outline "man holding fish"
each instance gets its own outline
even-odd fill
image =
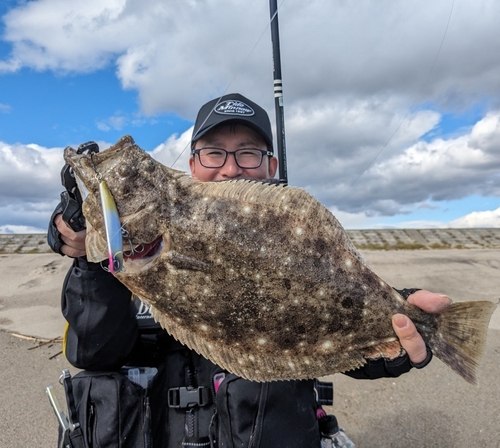
[[[65,355],[75,367],[91,370],[119,370],[124,366],[157,367],[158,373],[150,385],[152,446],[172,447],[177,446],[213,446],[292,447],[320,447],[320,420],[325,417],[314,397],[315,382],[310,380],[257,383],[236,377],[176,341],[154,322],[146,304],[136,296],[130,302],[131,292],[100,264],[87,261],[85,244],[86,230],[75,232],[62,219],[61,209],[57,209],[49,227],[49,242],[54,250],[75,259],[64,284],[62,307],[68,326],[65,336]],[[231,94],[209,101],[200,110],[194,127],[189,165],[192,177],[201,182],[214,182],[241,179],[269,180],[275,176],[278,163],[273,154],[272,130],[267,113],[255,103],[239,94]],[[423,368],[433,357],[412,321],[404,314],[394,314],[392,324],[401,346],[394,346],[393,351],[381,357],[375,354],[364,366],[344,373],[355,378],[373,379],[387,376],[398,376],[414,367]],[[416,289],[399,291],[407,300],[428,313],[441,313],[451,302],[447,296]],[[186,389],[190,392],[211,389],[213,396],[202,396],[182,404],[182,394]],[[142,247],[142,252],[124,254],[126,259],[146,257],[154,248]]]

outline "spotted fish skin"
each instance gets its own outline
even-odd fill
[[[440,315],[428,314],[406,302],[397,292],[370,270],[335,217],[319,202],[301,189],[245,180],[200,183],[181,172],[162,166],[136,145],[129,135],[109,149],[93,156],[92,163],[87,155],[77,155],[70,147],[65,150],[65,160],[72,166],[82,190],[86,192],[83,210],[88,221],[87,252],[91,262],[106,259],[106,241],[94,167],[106,182],[115,200],[121,220],[133,246],[158,247],[155,252],[134,260],[125,259],[124,269],[115,276],[133,292],[151,304],[155,318],[176,339],[231,372],[254,381],[314,378],[359,367],[366,363],[366,357],[382,356],[399,344],[391,325],[391,316],[396,313],[406,314],[412,319],[433,352],[468,381],[476,382],[475,370],[483,352],[488,322],[495,305],[490,302],[470,302],[453,305]]]

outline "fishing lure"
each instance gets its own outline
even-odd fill
[[[90,162],[95,173],[96,178],[99,183],[99,189],[107,243],[108,249],[109,271],[113,274],[122,270],[124,261],[123,244],[122,233],[124,233],[120,221],[116,204],[112,195],[106,183],[98,171],[94,161],[94,156],[95,152],[90,152]]]
[[[123,250],[122,231],[117,207],[113,197],[105,181],[100,179],[99,188],[101,200],[101,204],[104,220],[108,250],[109,269],[112,274],[122,271],[124,259]]]

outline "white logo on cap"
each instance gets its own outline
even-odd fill
[[[249,116],[253,116],[255,113],[253,109],[245,103],[240,101],[234,100],[225,100],[220,103],[214,108],[214,112],[223,115]]]

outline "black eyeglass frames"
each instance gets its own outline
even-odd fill
[[[226,162],[229,153],[234,155],[236,164],[243,169],[252,169],[259,168],[265,155],[270,156],[274,155],[271,151],[254,148],[247,148],[239,149],[233,152],[229,152],[221,148],[205,147],[206,148],[195,149],[191,151],[191,155],[198,154],[201,165],[207,168],[221,168]]]

